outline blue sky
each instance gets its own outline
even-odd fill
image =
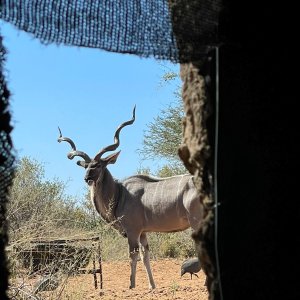
[[[179,66],[166,61],[160,61],[149,58],[142,58],[132,55],[110,53],[103,50],[42,44],[27,33],[18,31],[8,24],[0,22],[1,31],[4,38],[3,42],[7,50],[6,76],[9,88],[12,94],[10,105],[14,129],[12,135],[13,141],[18,157],[29,156],[44,164],[46,177],[50,179],[56,177],[67,183],[67,193],[76,196],[82,196],[85,192],[84,169],[76,165],[76,158],[72,161],[67,159],[66,155],[70,148],[69,144],[57,142],[58,132],[57,125],[61,128],[63,135],[72,138],[76,145],[78,150],[82,150],[92,157],[103,147],[113,142],[114,133],[119,124],[130,119],[132,115],[132,108],[136,105],[136,120],[134,124],[123,129],[120,135],[121,143],[119,149],[121,153],[116,164],[108,166],[114,178],[121,179],[133,175],[139,167],[151,167],[152,171],[158,168],[158,162],[148,161],[142,161],[136,150],[142,148],[143,133],[146,127],[161,110],[174,100],[174,93],[176,86],[180,84],[178,79],[167,85],[161,85],[163,74],[168,71],[178,72]]]

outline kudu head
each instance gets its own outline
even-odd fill
[[[120,151],[114,153],[102,159],[103,154],[109,151],[113,151],[117,149],[120,143],[119,135],[121,130],[126,126],[132,124],[135,120],[135,106],[134,106],[132,119],[121,124],[117,129],[114,136],[114,144],[108,146],[99,151],[93,159],[92,159],[84,152],[76,150],[75,143],[69,138],[63,137],[60,129],[58,126],[60,136],[59,134],[58,143],[63,141],[68,142],[71,146],[72,150],[67,154],[67,157],[72,160],[76,155],[84,159],[77,161],[78,165],[86,169],[86,174],[84,180],[90,185],[95,182],[99,179],[101,179],[108,164],[114,164],[116,161],[120,152]]]

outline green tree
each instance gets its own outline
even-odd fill
[[[160,114],[156,117],[155,117],[153,122],[151,122],[147,125],[147,129],[144,134],[143,148],[140,152],[145,158],[150,159],[163,158],[168,160],[172,162],[177,162],[179,159],[177,154],[177,150],[182,141],[182,123],[183,113],[181,105],[179,103],[176,105],[170,105],[165,109],[161,110]]]
[[[186,170],[179,158],[177,151],[179,146],[182,142],[182,121],[184,116],[184,112],[180,92],[180,87],[177,87],[176,91],[174,92],[175,100],[164,109],[162,109],[157,117],[155,117],[153,121],[147,124],[147,128],[144,133],[143,148],[138,151],[144,159],[156,160],[161,159],[165,160],[166,164],[158,170],[156,176],[165,177],[186,173]],[[167,83],[177,78],[177,74],[173,72],[167,72],[163,77],[163,82]]]

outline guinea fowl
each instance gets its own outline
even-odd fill
[[[191,274],[191,278],[192,280],[192,275],[199,276],[195,273],[198,273],[201,269],[201,267],[199,259],[195,257],[196,258],[190,258],[186,260],[182,263],[181,270],[181,278],[185,273],[189,273]]]

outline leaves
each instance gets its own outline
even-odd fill
[[[154,121],[149,124],[147,129],[144,134],[143,149],[139,150],[139,153],[142,154],[145,159],[150,159],[163,158],[172,161],[179,161],[177,150],[182,141],[182,127],[183,111],[182,106],[178,104],[179,105],[174,106],[170,105],[167,109],[161,111],[161,114],[154,119]]]

